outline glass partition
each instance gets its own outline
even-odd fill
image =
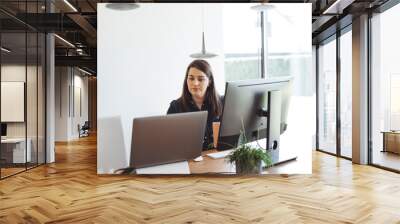
[[[38,128],[37,123],[37,109],[38,101],[37,103],[38,90],[37,86],[38,66],[37,67],[38,59],[38,47],[37,49],[38,36],[36,32],[27,32],[27,46],[28,52],[27,59],[27,81],[26,79],[27,91],[26,107],[27,115],[27,150],[31,152],[30,155],[30,160],[27,164],[28,169],[29,168],[37,165],[38,152],[37,135]]]
[[[37,78],[37,103],[38,101],[37,110],[37,126],[38,130],[37,137],[37,146],[38,152],[37,161],[39,165],[45,163],[46,154],[45,147],[45,95],[46,91],[45,90],[46,86],[45,81],[46,81],[45,77],[46,54],[45,49],[46,41],[44,33],[38,33],[38,62],[37,67],[38,71]]]
[[[46,42],[44,34],[27,24],[13,17],[13,15],[0,12],[0,38],[1,52],[0,63],[1,71],[0,76],[1,104],[0,108],[1,114],[1,129],[2,137],[0,147],[0,178],[4,178],[11,175],[21,172],[45,162],[45,61],[46,57],[45,46]],[[24,16],[24,12],[33,13],[40,13],[44,12],[44,1],[15,1],[13,2],[1,2],[0,7],[4,7],[10,9],[14,9],[17,17]]]
[[[371,96],[372,94],[371,104],[372,112],[371,110],[372,158],[372,164],[400,171],[400,85],[400,64],[398,60],[398,53],[400,50],[400,33],[396,31],[400,20],[400,5],[398,4],[382,13],[374,15],[371,20],[372,28],[372,59]]]
[[[26,162],[31,162],[31,151],[26,151],[26,107],[25,103],[26,95],[26,79],[27,69],[26,62],[27,58],[26,37],[26,32],[20,32],[18,33],[1,33],[1,39],[2,53],[1,60],[1,108],[0,106],[1,114],[2,133],[1,146],[1,156],[2,166],[1,175],[4,177],[26,170]]]
[[[336,107],[336,40],[336,36],[334,36],[325,43],[321,44],[318,49],[318,76],[319,95],[318,104],[319,106],[318,111],[319,115],[318,130],[319,130],[318,137],[318,149],[324,151],[331,153],[336,154]]]
[[[341,139],[341,145],[340,149],[341,151],[341,155],[345,157],[352,158],[352,34],[351,29],[349,31],[341,35],[340,40],[340,105]]]

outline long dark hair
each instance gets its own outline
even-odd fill
[[[185,78],[183,84],[183,88],[181,98],[180,96],[179,101],[183,109],[187,111],[190,103],[192,99],[192,96],[188,88],[187,81],[188,75],[190,68],[195,68],[201,71],[208,77],[209,81],[209,85],[207,88],[205,96],[205,103],[211,106],[211,109],[214,116],[220,116],[222,112],[222,105],[219,94],[217,92],[215,86],[214,79],[211,67],[207,61],[203,60],[193,60],[188,66],[186,72]]]

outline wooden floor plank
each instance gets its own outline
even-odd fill
[[[42,166],[0,181],[0,223],[400,223],[400,175],[368,166],[355,165],[348,161],[318,152],[313,152],[313,175],[275,175],[259,177],[201,177],[197,176],[177,177],[97,176],[96,171],[96,136],[80,139],[80,141],[56,144],[56,163]]]

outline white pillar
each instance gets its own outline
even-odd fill
[[[55,127],[55,56],[55,52],[54,34],[47,34],[46,39],[46,45],[47,49],[46,54],[47,67],[46,83],[47,88],[46,97],[47,108],[46,109],[46,151],[46,163],[51,163],[55,161],[55,147],[54,143]]]

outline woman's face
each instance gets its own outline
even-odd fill
[[[188,89],[192,96],[193,97],[203,98],[205,95],[210,82],[208,76],[207,78],[206,74],[196,68],[192,67],[188,70],[187,83]]]

